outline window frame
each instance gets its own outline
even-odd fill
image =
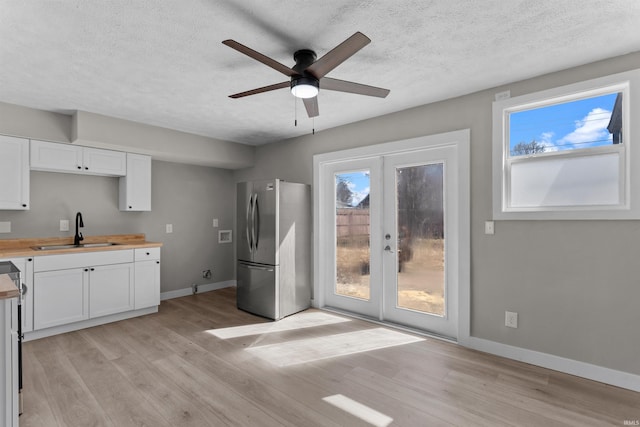
[[[635,171],[630,165],[640,165],[640,148],[636,149],[633,138],[640,133],[640,119],[631,121],[632,111],[640,112],[640,69],[625,72],[555,88],[495,101],[493,103],[493,220],[554,220],[611,219],[640,219],[640,166]],[[622,92],[623,143],[594,147],[516,156],[510,156],[509,129],[509,114],[617,92]],[[511,168],[513,164],[553,159],[574,159],[606,153],[617,153],[619,157],[619,205],[586,205],[515,207],[511,205]]]

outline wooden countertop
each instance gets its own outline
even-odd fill
[[[73,237],[30,238],[26,239],[8,239],[0,240],[0,258],[40,256],[89,252],[107,251],[128,249],[161,247],[163,243],[146,241],[144,234],[125,234],[121,235],[85,236],[82,244],[99,243],[116,243],[116,245],[110,246],[86,248],[84,247],[76,247],[68,249],[44,250],[38,250],[33,247],[51,245],[62,245],[73,244]]]
[[[14,282],[10,278],[8,274],[2,274],[0,277],[0,300],[17,297],[19,296],[19,289],[16,287]]]

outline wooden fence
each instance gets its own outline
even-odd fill
[[[336,211],[336,236],[339,243],[345,244],[348,242],[363,241],[362,243],[368,242],[370,233],[370,218],[369,209],[343,208],[338,208]]]

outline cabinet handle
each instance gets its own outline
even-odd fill
[[[88,170],[90,168],[86,167],[85,166],[85,170]]]
[[[150,254],[150,252],[146,252],[146,255],[149,256]]]
[[[90,270],[87,268],[85,268],[84,271],[87,272]]]
[[[132,206],[129,206],[129,209],[132,209]]]
[[[160,261],[156,261],[157,264],[160,264]]]
[[[22,207],[27,207],[27,204],[22,204]]]
[[[81,166],[77,166],[77,169],[81,170],[83,168]]]
[[[95,268],[90,268],[90,271],[95,271]]]
[[[27,261],[30,262],[34,259],[31,258],[28,258]]]

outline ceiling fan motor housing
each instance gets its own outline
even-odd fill
[[[306,49],[302,50],[299,50],[294,53],[294,60],[296,61],[296,65],[292,69],[298,74],[291,77],[291,81],[290,85],[292,93],[296,96],[306,98],[316,96],[319,90],[319,80],[309,73],[304,70],[316,61],[316,55],[314,51]],[[315,91],[311,89],[315,87]]]

